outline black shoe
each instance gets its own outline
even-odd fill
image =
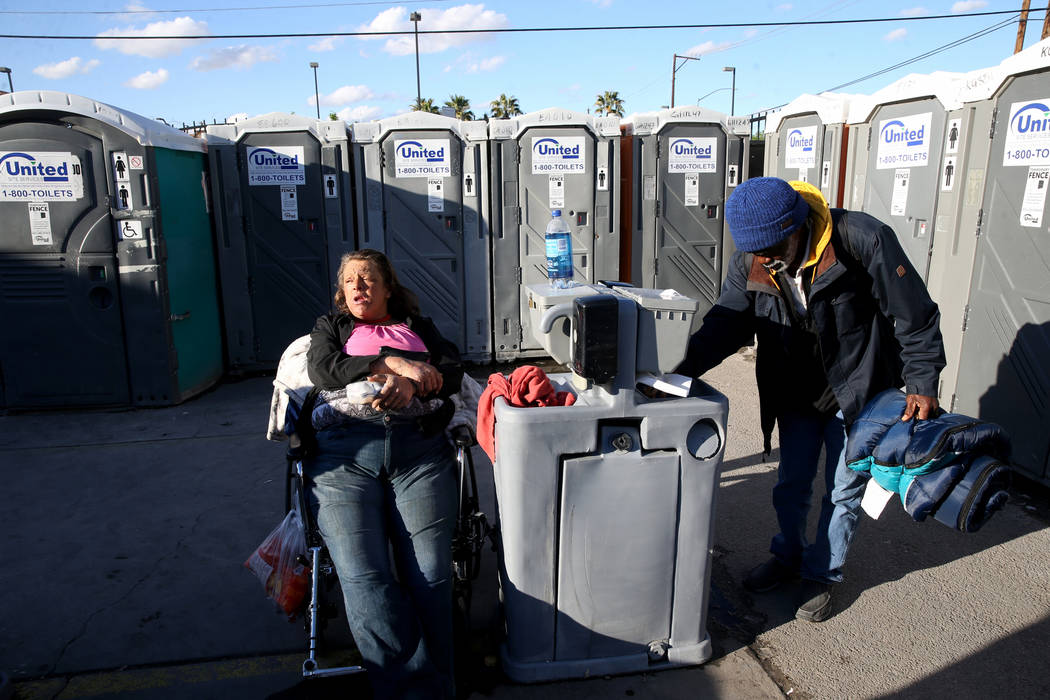
[[[831,584],[819,581],[804,580],[801,587],[800,598],[800,606],[797,611],[795,618],[812,622],[822,622],[830,616],[832,606],[831,589]]]
[[[743,581],[744,588],[755,593],[763,593],[773,590],[782,584],[797,577],[797,571],[781,563],[777,558],[773,557],[750,571]]]

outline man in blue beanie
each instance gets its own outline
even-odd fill
[[[902,420],[923,420],[936,414],[938,376],[945,363],[938,309],[891,229],[866,213],[829,208],[818,189],[809,184],[762,176],[741,183],[727,201],[724,214],[736,247],[719,298],[693,337],[678,373],[697,377],[757,338],[756,370],[766,454],[770,452],[773,427],[779,425],[780,462],[772,499],[780,530],[771,543],[772,558],[749,572],[743,586],[754,592],[766,592],[800,576],[802,580],[797,618],[818,622],[827,618],[832,610],[831,587],[842,580],[844,562],[854,531],[866,478],[846,468],[843,457],[848,427],[872,397],[888,388],[905,387],[907,402]],[[826,491],[814,540],[807,539],[807,516],[823,447]]]

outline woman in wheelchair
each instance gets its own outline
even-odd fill
[[[317,508],[317,524],[330,553],[343,590],[348,621],[377,697],[445,698],[454,696],[451,555],[458,492],[453,448],[443,430],[453,411],[448,397],[459,390],[463,373],[456,347],[440,335],[432,321],[420,315],[416,296],[400,284],[387,256],[374,250],[358,250],[342,257],[334,311],[317,319],[307,356],[310,380],[322,390],[338,390],[367,379],[378,394],[355,394],[364,402],[358,415],[316,431],[316,447],[303,466],[312,505]]]

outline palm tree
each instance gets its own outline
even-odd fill
[[[439,109],[434,103],[432,98],[417,98],[410,106],[412,111],[420,111],[432,113],[439,113]]]
[[[522,114],[517,98],[513,96],[508,97],[505,93],[500,95],[497,99],[490,102],[490,110],[492,118],[503,119]]]
[[[468,99],[461,95],[453,94],[443,105],[454,110],[456,118],[461,120],[470,121],[474,120],[474,114],[470,109],[470,103]]]
[[[624,112],[624,102],[618,95],[618,91],[607,91],[598,95],[595,104],[597,114],[602,115],[616,115],[622,117]]]
[[[337,121],[339,118],[337,113],[335,112],[330,112],[328,116],[329,116],[329,120],[333,121]]]

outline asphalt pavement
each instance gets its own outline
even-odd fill
[[[283,515],[284,446],[264,439],[272,378],[263,376],[225,383],[179,406],[155,409],[61,411],[0,415],[0,460],[6,485],[0,516],[0,583],[5,594],[0,616],[0,685],[6,673],[17,698],[250,698],[369,697],[366,677],[301,680],[306,641],[302,625],[276,612],[243,562]],[[730,399],[729,431],[715,510],[717,519],[708,625],[714,648],[714,659],[696,668],[534,685],[513,685],[498,670],[498,596],[493,554],[487,550],[473,605],[472,657],[464,685],[474,698],[766,698],[878,698],[1048,697],[1050,689],[1046,660],[1050,642],[1050,590],[1048,573],[1050,506],[1046,490],[1021,480],[1009,504],[978,533],[963,535],[934,522],[915,523],[894,500],[877,521],[863,516],[847,565],[847,580],[835,589],[835,615],[821,625],[794,620],[796,585],[765,595],[749,595],[738,586],[749,568],[765,559],[776,522],[769,502],[778,452],[763,457],[751,359],[740,353],[705,377]],[[474,451],[486,511],[493,513],[492,466],[479,448]],[[335,656],[353,658],[352,642],[340,617],[330,628],[329,648]],[[478,367],[472,373],[483,381],[489,372],[510,367]]]

